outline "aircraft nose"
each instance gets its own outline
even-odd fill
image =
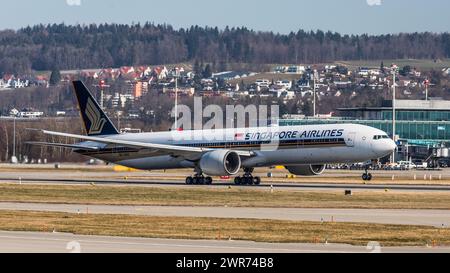
[[[390,152],[394,152],[394,151],[397,147],[396,143],[392,140],[390,140],[388,145],[390,150]]]
[[[397,147],[396,143],[393,140],[389,139],[385,139],[387,140],[383,142],[379,142],[376,146],[375,152],[379,158],[383,157],[393,153]]]
[[[388,155],[393,153],[397,147],[396,143],[392,140],[390,140],[392,139],[388,140],[386,144],[381,147],[381,153],[384,155]]]

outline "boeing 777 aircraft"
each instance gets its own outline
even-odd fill
[[[283,165],[292,175],[311,176],[323,174],[326,164],[363,162],[384,157],[392,153],[396,147],[395,142],[383,131],[370,127],[352,124],[340,124],[276,127],[229,129],[144,133],[126,133],[120,134],[113,124],[81,81],[74,81],[73,84],[87,135],[81,135],[41,130],[45,134],[72,138],[82,141],[74,144],[39,142],[28,142],[31,144],[69,148],[80,154],[136,169],[148,170],[186,168],[193,168],[196,174],[186,178],[186,184],[212,184],[212,178],[204,175],[217,176],[235,176],[242,168],[245,174],[234,178],[235,184],[256,185],[261,182],[261,178],[252,176],[253,168]],[[366,171],[363,175],[363,180],[370,180],[373,176]]]

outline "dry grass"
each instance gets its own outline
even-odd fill
[[[322,192],[318,191],[275,191],[271,193],[269,189],[242,188],[220,188],[197,187],[187,188],[120,186],[62,185],[38,185],[0,184],[0,202],[30,202],[53,203],[88,204],[143,205],[200,206],[258,207],[322,208],[358,208],[379,209],[383,208],[398,209],[450,209],[450,193],[425,193],[375,192],[355,192],[353,196],[345,196],[343,191]]]
[[[109,172],[113,173],[114,171],[113,166],[97,166],[75,165],[69,165],[71,166],[64,165],[57,169],[53,166],[47,165],[30,165],[32,166],[24,165],[19,165],[15,166],[0,166],[0,173],[20,172],[31,173],[38,173],[36,174],[44,173],[48,173],[49,171],[57,173],[78,172],[84,172],[89,173],[102,171],[100,172]],[[143,172],[145,171],[140,171]]]
[[[389,67],[393,63],[394,63],[401,67],[408,65],[422,69],[427,69],[425,70],[434,69],[439,69],[444,68],[450,66],[450,59],[445,59],[437,61],[439,62],[435,62],[431,59],[396,59],[394,60],[390,59],[391,60],[382,60],[362,61],[344,61],[334,62],[337,64],[345,65],[352,69],[356,69],[359,67],[368,67],[379,68],[382,61],[384,62],[385,67]]]
[[[46,212],[20,211],[0,211],[0,230],[13,231],[41,231],[48,232],[53,230],[77,234],[162,238],[193,239],[224,240],[230,239],[265,242],[300,243],[322,243],[326,240],[330,243],[344,243],[356,245],[364,245],[371,241],[376,241],[385,246],[417,246],[434,243],[441,245],[450,245],[450,229],[440,229],[431,227],[375,224],[303,222],[291,221],[209,218],[175,217],[157,217],[122,215],[84,214],[77,214]]]

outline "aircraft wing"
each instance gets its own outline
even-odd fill
[[[217,149],[208,148],[192,147],[180,146],[163,144],[149,143],[136,142],[124,140],[120,140],[101,137],[97,137],[81,135],[50,131],[44,130],[37,130],[43,133],[49,135],[68,137],[78,139],[91,141],[108,144],[116,144],[118,145],[136,148],[142,148],[153,149],[162,151],[166,151],[174,155],[200,154],[210,151],[216,150]],[[247,156],[249,157],[255,154],[251,151],[244,151],[232,150],[241,156]]]
[[[97,147],[93,147],[85,146],[77,144],[69,144],[57,143],[45,142],[27,141],[29,142],[24,142],[27,144],[41,146],[49,146],[53,147],[70,148],[75,149],[94,150],[98,150],[98,148]]]

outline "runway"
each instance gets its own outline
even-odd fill
[[[120,237],[75,235],[64,233],[15,232],[10,232],[0,231],[0,253],[7,253],[98,253],[346,253],[350,252],[359,253],[369,253],[373,251],[391,253],[401,252],[422,253],[450,253],[450,247],[376,247],[356,246],[341,244],[299,244],[261,243],[245,241],[220,241],[164,239]]]
[[[209,207],[170,206],[138,206],[26,203],[0,202],[0,210],[24,210],[98,214],[122,214],[150,216],[199,217],[262,219],[299,221],[350,222],[431,226],[450,229],[450,210],[378,209],[313,209],[291,208]],[[323,253],[371,252],[364,246],[353,246],[341,244],[279,244],[236,241],[182,240],[77,235],[58,233],[14,232],[0,232],[0,252],[56,252],[67,253],[71,251],[68,247],[80,247],[81,252],[98,252],[181,253],[304,253]],[[192,186],[186,185],[180,175],[156,173],[116,173],[108,171],[54,171],[50,170],[36,171],[15,171],[0,172],[0,183],[46,184],[57,185],[88,185],[92,183],[103,185],[154,187],[175,187],[184,188],[195,187],[222,188],[230,186],[252,188],[248,186],[235,186],[231,180],[215,181],[212,186],[196,185]],[[259,188],[267,188],[272,186],[278,190],[333,191],[347,190],[360,191],[383,191],[387,189],[392,191],[429,192],[450,192],[450,185],[440,185],[438,180],[433,184],[426,181],[415,184],[396,184],[390,181],[364,184],[358,182],[336,183],[326,179],[317,178],[313,181],[282,180],[271,183],[267,178]],[[409,247],[381,248],[381,252],[439,252],[450,253],[450,248],[430,248],[425,247]]]
[[[260,185],[247,186],[243,185],[238,187],[250,187],[267,188],[272,187],[283,190],[295,189],[310,190],[381,190],[385,190],[423,192],[450,192],[450,185],[402,184],[355,184],[347,183],[343,184],[335,183],[324,183],[320,182],[308,183],[263,183]],[[38,184],[55,184],[70,185],[91,184],[93,183],[101,185],[121,185],[144,186],[164,186],[187,187],[194,187],[197,185],[186,185],[184,181],[173,179],[160,180],[158,179],[138,180],[120,179],[101,179],[53,178],[48,178],[39,176],[39,178],[2,176],[0,179],[1,182]],[[201,185],[204,187],[221,187],[236,186],[235,184],[228,181],[217,181],[210,185]]]
[[[262,184],[258,186],[251,186],[261,188],[273,186],[280,190],[304,190],[325,191],[342,190],[347,189],[352,190],[375,191],[388,189],[394,191],[431,192],[450,192],[450,169],[445,169],[441,171],[374,171],[374,176],[380,179],[380,181],[374,181],[364,184],[360,178],[361,171],[337,170],[327,170],[323,175],[316,177],[305,177],[301,180],[284,178],[286,171],[266,168],[255,170],[255,174],[262,177]],[[64,169],[55,169],[53,165],[23,165],[0,164],[0,182],[19,183],[54,184],[74,184],[78,185],[94,183],[101,185],[159,186],[166,187],[196,187],[185,184],[184,177],[192,174],[190,170],[153,171],[115,172],[111,166],[99,166],[64,164]],[[231,179],[227,180],[215,178],[213,185],[204,187],[223,187],[236,186]],[[274,172],[274,177],[270,178],[266,177],[267,172]],[[391,180],[394,176],[397,180]]]
[[[404,209],[400,210],[386,209],[316,209],[294,208],[259,208],[237,207],[200,207],[178,206],[130,206],[108,205],[56,204],[34,203],[16,203],[0,202],[0,210],[23,210],[80,213],[105,214],[122,214],[152,216],[198,217],[238,218],[253,219],[265,219],[299,221],[324,221],[347,222],[373,223],[388,224],[413,225],[420,225],[450,228],[450,210],[408,210]]]

